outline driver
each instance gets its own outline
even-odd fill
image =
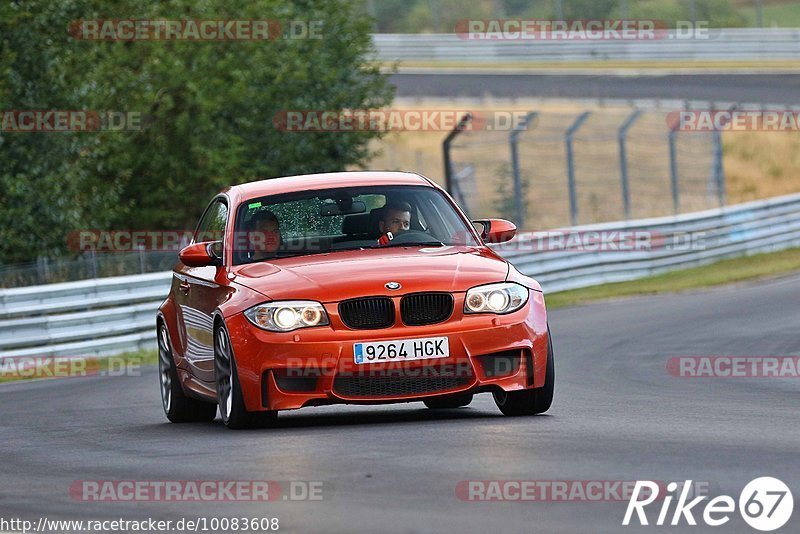
[[[379,222],[379,230],[382,234],[378,241],[378,245],[388,245],[397,235],[410,229],[411,219],[411,206],[406,202],[393,202],[387,204],[383,209],[382,217]]]
[[[256,213],[251,220],[252,230],[250,234],[250,245],[252,252],[251,259],[258,261],[275,258],[278,250],[281,244],[281,237],[279,223],[277,216],[271,211],[267,210],[263,210]]]

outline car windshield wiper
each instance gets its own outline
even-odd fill
[[[359,245],[355,246],[356,245],[349,247],[339,247],[330,249],[329,252],[349,251],[358,250],[364,250],[371,247],[368,247],[363,245]]]
[[[444,246],[444,243],[437,241],[414,241],[410,242],[395,243],[391,242],[387,245],[375,247],[376,248],[400,247],[403,246]]]
[[[338,252],[343,251],[364,250],[370,247],[368,247],[361,245],[357,246],[347,247],[333,248],[324,250],[314,251],[305,251],[293,254],[279,255],[276,259],[290,258],[306,256],[325,254],[329,254]]]

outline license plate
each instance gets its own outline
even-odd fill
[[[436,337],[378,342],[354,343],[354,360],[356,364],[363,364],[396,361],[421,360],[443,358],[449,357],[449,345],[447,337]]]

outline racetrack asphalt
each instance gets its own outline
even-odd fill
[[[800,74],[733,73],[707,74],[625,75],[621,76],[589,74],[529,74],[429,73],[398,73],[391,76],[391,81],[397,88],[397,97],[465,97],[522,98],[526,97],[644,99],[679,99],[788,105],[800,104]]]
[[[239,517],[279,517],[282,532],[548,532],[754,532],[737,513],[723,527],[621,527],[626,502],[470,502],[456,498],[455,487],[464,480],[620,480],[705,481],[717,492],[737,497],[748,480],[772,475],[786,482],[800,501],[800,428],[798,424],[799,378],[677,378],[666,372],[669,357],[691,355],[800,355],[800,274],[787,277],[697,292],[625,299],[551,311],[549,318],[555,347],[557,383],[555,403],[547,415],[524,418],[503,418],[488,394],[478,395],[468,408],[434,412],[417,403],[372,407],[322,407],[282,413],[277,428],[249,431],[227,431],[218,419],[213,424],[169,424],[162,415],[155,368],[145,368],[140,376],[71,378],[0,384],[2,463],[0,469],[0,517],[68,519]],[[83,502],[70,496],[69,488],[77,480],[241,480],[324,481],[322,501],[230,502]],[[798,532],[798,511],[782,532]]]

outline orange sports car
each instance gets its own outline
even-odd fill
[[[549,410],[554,390],[554,362],[544,299],[539,283],[521,273],[486,245],[511,240],[517,231],[513,224],[500,218],[470,222],[448,194],[430,180],[418,174],[394,172],[346,172],[278,178],[229,187],[213,198],[199,221],[192,243],[181,250],[170,292],[156,314],[161,394],[165,414],[171,422],[212,421],[218,409],[225,426],[236,428],[271,425],[279,411],[338,403],[371,404],[422,401],[431,410],[468,406],[476,393],[491,392],[499,409],[506,415],[534,415]]]

